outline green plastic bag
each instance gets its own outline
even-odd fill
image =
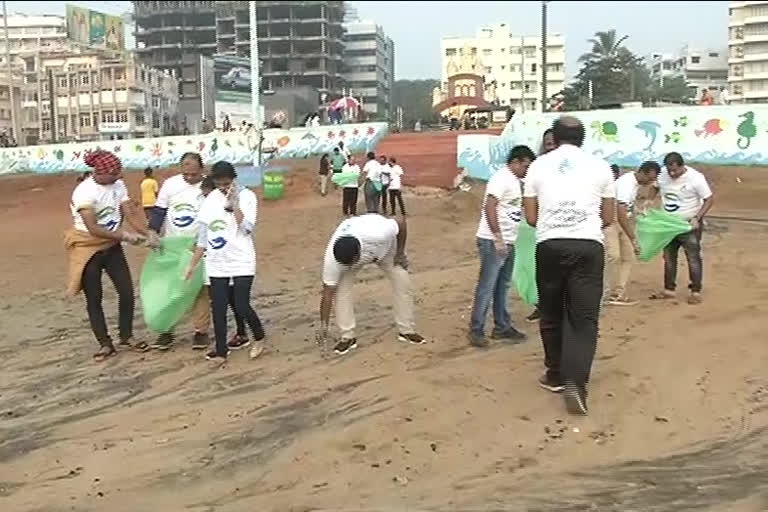
[[[380,193],[383,189],[383,184],[379,181],[372,181],[373,186],[375,191]]]
[[[536,281],[536,264],[535,260],[536,244],[536,229],[532,227],[523,219],[520,224],[517,239],[515,245],[515,254],[512,278],[518,293],[522,301],[528,305],[533,306],[538,303],[538,293]]]
[[[660,209],[652,209],[637,218],[636,234],[637,240],[640,249],[638,259],[646,262],[651,260],[663,250],[676,236],[689,232],[693,228],[690,224],[682,218],[668,213]]]
[[[263,178],[263,198],[269,200],[279,199],[283,197],[284,193],[284,181],[282,172],[265,172]]]
[[[334,173],[331,179],[332,183],[336,184],[337,186],[344,187],[353,184],[357,184],[359,180],[359,174],[352,172],[344,172],[340,173]]]
[[[192,258],[195,241],[194,237],[166,237],[161,240],[161,248],[150,252],[143,266],[140,278],[139,289],[145,323],[152,330],[159,333],[169,333],[192,307],[203,285],[204,271],[202,263],[198,265],[189,281],[184,281],[184,273]]]

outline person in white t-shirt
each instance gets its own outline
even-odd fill
[[[255,194],[247,188],[241,188],[235,182],[236,172],[231,162],[219,161],[212,166],[210,173],[217,188],[204,199],[199,212],[199,232],[196,250],[186,274],[189,278],[205,252],[205,270],[209,280],[215,338],[215,348],[205,356],[210,360],[226,360],[230,348],[241,348],[245,343],[235,346],[227,341],[227,311],[230,300],[230,283],[233,287],[232,292],[236,312],[243,317],[251,330],[255,343],[251,349],[250,358],[258,357],[263,351],[265,334],[259,318],[250,303],[250,294],[255,274],[255,251],[252,233],[257,219],[257,199]]]
[[[107,328],[102,303],[103,294],[102,276],[105,271],[113,283],[118,296],[119,324],[119,345],[142,351],[149,350],[148,344],[141,342],[132,343],[135,299],[132,280],[121,242],[136,244],[146,240],[153,247],[157,246],[156,237],[150,237],[145,226],[137,221],[137,210],[132,203],[122,178],[122,164],[117,156],[107,151],[97,150],[85,156],[85,163],[94,170],[92,176],[82,181],[73,192],[70,206],[74,227],[65,234],[65,242],[70,262],[70,294],[84,292],[90,326],[100,347],[93,359],[100,361],[117,354]],[[136,232],[125,231],[122,227],[125,218]]]
[[[492,332],[492,338],[505,340],[514,343],[520,343],[526,339],[525,334],[519,331],[513,326],[507,307],[507,298],[514,262],[514,247],[522,215],[522,184],[521,179],[525,178],[529,166],[536,157],[529,147],[520,145],[513,148],[508,155],[506,167],[498,170],[490,178],[487,184],[476,237],[480,266],[478,281],[476,286],[470,323],[469,340],[471,345],[479,347],[487,347],[489,343],[485,336],[485,324],[488,311],[493,301],[494,328]]]
[[[712,191],[703,174],[693,168],[686,166],[680,153],[673,152],[666,155],[658,181],[662,203],[664,210],[689,222],[692,226],[692,230],[673,239],[664,250],[664,291],[651,295],[651,299],[667,299],[675,297],[678,253],[681,246],[684,250],[688,262],[690,295],[688,300],[689,304],[699,304],[702,300],[703,266],[701,252],[702,224],[705,216],[712,207],[714,199]]]
[[[188,237],[190,242],[192,248],[199,232],[198,219],[199,210],[204,197],[201,190],[204,168],[201,156],[197,153],[188,152],[181,156],[179,163],[181,173],[165,180],[159,191],[155,206],[149,213],[149,227],[164,237]],[[204,286],[199,293],[192,310],[194,333],[192,341],[192,348],[198,350],[206,349],[209,343],[208,333],[210,326],[210,303],[208,287]],[[152,344],[152,348],[163,350],[169,349],[175,340],[173,332],[160,334],[156,341]]]
[[[381,183],[381,188],[380,192],[381,198],[381,212],[386,216],[387,208],[387,202],[389,186],[391,182],[391,168],[385,155],[379,155],[378,159],[379,161],[379,179]]]
[[[320,327],[316,334],[316,341],[321,347],[325,347],[333,303],[336,298],[336,318],[342,339],[333,348],[337,354],[344,354],[357,346],[356,340],[353,289],[356,273],[363,266],[374,263],[389,277],[393,288],[393,301],[395,321],[398,328],[398,340],[419,345],[425,341],[415,330],[406,251],[406,224],[404,219],[398,221],[378,214],[366,214],[343,220],[332,235],[325,252],[322,277],[323,285],[320,307]]]
[[[355,162],[355,157],[350,155],[347,161],[342,168],[342,173],[354,174],[358,176],[358,180],[347,183],[343,186],[342,195],[342,211],[344,216],[357,216],[358,190],[359,184],[360,168]]]
[[[389,161],[390,167],[390,172],[391,180],[389,186],[389,195],[391,211],[391,215],[395,216],[396,212],[395,205],[396,205],[396,201],[399,202],[400,212],[402,216],[406,215],[405,209],[402,196],[402,177],[404,173],[403,169],[397,162],[396,158],[390,157]],[[383,212],[386,214],[386,204]]]
[[[382,185],[381,180],[381,170],[380,165],[372,151],[366,154],[367,160],[363,168],[363,176],[364,180],[363,189],[367,213],[378,213]]]
[[[606,260],[606,284],[607,296],[605,303],[609,305],[633,305],[637,302],[629,300],[626,291],[636,253],[640,252],[635,235],[633,208],[639,188],[655,183],[661,168],[655,161],[646,161],[641,164],[637,170],[620,176],[615,183],[617,207],[617,222],[610,225],[604,229]]]
[[[540,157],[531,165],[526,178],[523,197],[527,223],[536,228],[536,272],[540,314],[540,333],[544,347],[546,372],[538,382],[542,387],[555,392],[565,391],[565,400],[568,411],[577,414],[587,414],[586,389],[596,348],[600,305],[603,289],[604,254],[602,229],[613,222],[615,209],[615,191],[613,175],[608,163],[582,149],[585,130],[580,120],[566,115],[553,122],[553,134],[558,148]]]

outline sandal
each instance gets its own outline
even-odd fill
[[[667,290],[662,290],[664,291],[652,293],[649,297],[650,300],[668,300],[675,299],[676,297],[675,293],[671,291]]]
[[[109,345],[102,345],[98,351],[93,356],[94,361],[101,362],[108,358],[113,356],[117,354],[117,352],[114,347],[115,346]]]
[[[131,338],[127,340],[121,340],[118,345],[121,348],[125,347],[133,350],[137,352],[146,352],[152,349],[145,341],[141,341],[134,343],[131,342]]]

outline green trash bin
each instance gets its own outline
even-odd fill
[[[271,171],[265,171],[263,178],[263,198],[269,200],[281,199],[284,194],[284,178],[282,172],[273,170]]]

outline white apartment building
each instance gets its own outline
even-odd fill
[[[728,56],[726,51],[717,49],[703,50],[692,49],[687,46],[675,53],[653,52],[644,58],[649,68],[652,79],[662,85],[665,79],[677,76],[683,77],[695,98],[700,98],[704,90],[710,90],[713,96],[717,97],[720,90],[728,86]]]
[[[15,13],[8,15],[8,36],[11,56],[16,56],[41,50],[46,51],[57,50],[66,46],[67,38],[66,21],[64,16],[52,15],[30,15]],[[0,54],[4,57],[6,52],[4,34],[0,39]],[[3,18],[0,14],[0,30],[3,29]]]
[[[348,94],[358,98],[362,97],[362,108],[372,119],[385,120],[390,118],[392,107],[392,95],[394,80],[394,43],[384,32],[381,26],[372,21],[350,21],[344,23],[345,32],[344,39],[344,75]]]
[[[484,76],[486,88],[485,100],[491,102],[497,102],[502,106],[510,106],[519,111],[541,111],[542,83],[542,48],[540,36],[524,36],[511,34],[507,23],[498,23],[480,27],[475,37],[445,37],[441,38],[442,82],[446,83],[450,74],[449,67],[468,48],[473,57],[477,57],[484,68],[477,73]],[[551,97],[564,89],[566,80],[565,65],[565,37],[559,34],[547,34],[547,65],[547,98]]]
[[[768,2],[762,1],[742,1],[740,2],[729,2],[729,53],[728,57],[729,71],[728,75],[729,89],[729,99],[731,103],[763,103],[768,102]]]

